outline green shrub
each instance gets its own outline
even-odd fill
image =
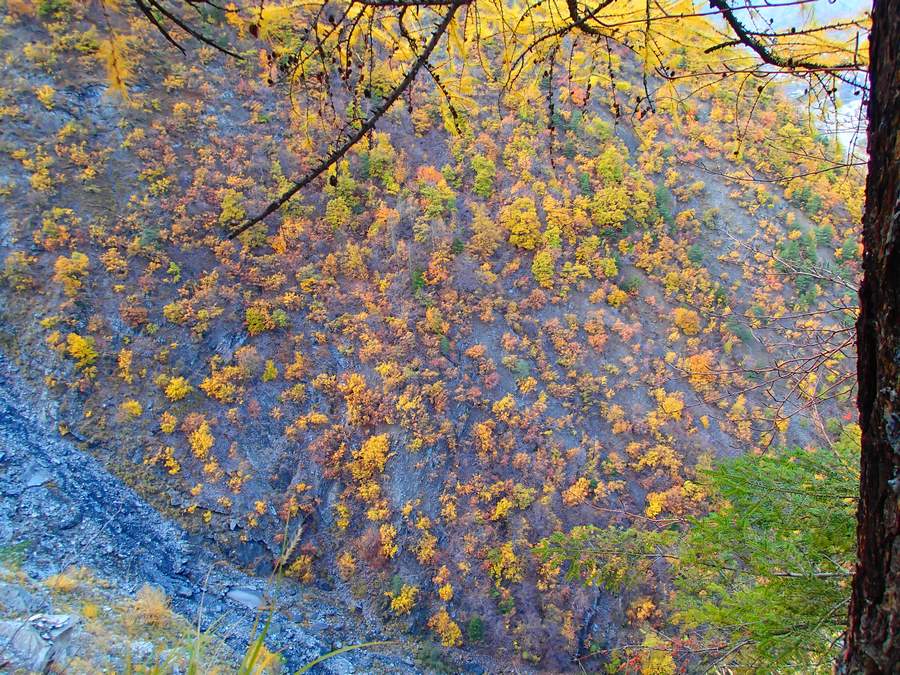
[[[472,166],[475,172],[475,177],[473,190],[475,194],[485,199],[489,198],[493,191],[496,174],[496,167],[494,162],[490,159],[482,155],[475,155],[472,159]]]
[[[466,623],[466,631],[467,637],[470,642],[481,642],[484,638],[485,630],[483,621],[479,616],[474,616]]]

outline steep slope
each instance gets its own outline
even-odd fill
[[[251,577],[217,561],[199,540],[165,519],[134,492],[108,473],[96,460],[75,447],[72,437],[61,438],[54,432],[55,406],[49,399],[22,401],[18,374],[5,359],[0,359],[0,488],[3,498],[0,508],[0,548],[21,559],[22,570],[36,580],[45,580],[72,567],[87,567],[98,579],[85,581],[77,598],[92,597],[92,587],[105,604],[122,605],[121,612],[126,614],[130,597],[144,584],[160,588],[171,598],[173,609],[187,619],[187,627],[198,622],[204,631],[218,625],[218,633],[241,655],[256,625],[268,617],[267,607],[275,606],[270,629],[270,645],[284,656],[288,667],[297,668],[338,646],[384,638],[359,610],[347,607],[337,595],[316,589],[299,590],[274,580]],[[412,659],[388,646],[377,651],[361,650],[322,663],[321,672],[419,672]],[[143,649],[143,658],[151,658],[155,650],[173,646],[164,633],[145,628],[132,640],[153,646]],[[109,663],[91,661],[91,668],[113,667],[121,671],[127,646],[107,635]],[[3,619],[25,618],[46,606],[26,606],[21,617],[6,606]],[[75,593],[61,589],[55,607]]]
[[[127,102],[116,97],[97,58],[102,54],[98,17],[79,9],[52,17],[10,16],[1,38],[12,57],[2,65],[3,152],[3,349],[33,392],[25,400],[58,401],[53,423],[80,441],[106,468],[223,559],[265,577],[277,563],[295,580],[286,594],[323,584],[354,598],[396,632],[433,633],[436,640],[552,670],[572,668],[571,656],[628,643],[646,627],[664,628],[665,569],[620,595],[573,582],[532,555],[540,538],[579,524],[628,519],[677,524],[708,505],[697,471],[723,453],[762,452],[774,443],[809,444],[828,436],[828,423],[849,411],[853,346],[842,342],[855,311],[847,298],[855,272],[859,176],[816,175],[789,188],[743,180],[746,175],[790,169],[798,152],[835,151],[774,86],[752,104],[756,112],[735,139],[735,112],[749,101],[728,82],[657,116],[616,117],[614,111],[633,102],[640,71],[627,52],[614,53],[620,86],[592,97],[560,78],[568,102],[548,116],[537,88],[509,93],[500,112],[485,104],[453,127],[438,90],[415,90],[412,115],[394,109],[367,143],[271,223],[228,243],[224,225],[252,211],[302,169],[342,120],[328,111],[291,106],[281,83],[271,85],[252,62],[235,64],[201,48],[190,62],[176,58],[145,23],[122,24],[136,53]],[[184,535],[169,526],[176,558]]]

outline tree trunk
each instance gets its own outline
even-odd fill
[[[874,0],[870,48],[871,88],[868,112],[868,140],[869,164],[863,222],[864,276],[860,292],[860,314],[857,325],[858,341],[859,418],[862,431],[860,499],[858,513],[858,560],[852,588],[847,643],[842,672],[875,674],[900,672],[900,507],[900,311],[900,117],[900,0]]]

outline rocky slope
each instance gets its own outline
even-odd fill
[[[61,640],[57,648],[47,650],[40,640],[29,642],[28,662],[46,664],[56,656],[63,659],[90,652],[89,667],[121,669],[129,646],[135,660],[148,660],[162,652],[167,659],[179,645],[168,632],[105,635],[109,648],[99,647],[91,629],[90,609],[82,617],[74,613],[87,604],[126,609],[132,595],[146,583],[164,590],[184,626],[198,620],[204,631],[215,623],[222,638],[235,652],[226,651],[218,658],[228,664],[229,654],[240,653],[266,606],[275,606],[268,642],[271,649],[283,653],[288,667],[297,667],[336,647],[385,637],[374,624],[363,617],[359,606],[348,607],[328,592],[249,576],[218,562],[207,550],[152,508],[134,492],[108,473],[94,458],[79,449],[73,436],[62,437],[54,430],[55,408],[49,399],[26,401],[18,385],[15,367],[0,356],[0,549],[3,553],[0,636],[11,637],[17,625],[38,625],[43,620],[24,621],[39,613],[67,629],[60,631],[42,629],[35,631]],[[321,664],[319,672],[420,672],[403,646],[349,652]],[[24,642],[0,640],[0,669],[21,663],[21,656],[13,647]]]
[[[711,501],[698,484],[703,468],[717,456],[816,443],[851,406],[852,345],[819,344],[823,335],[839,341],[852,324],[859,188],[854,175],[833,181],[810,160],[803,186],[755,185],[743,173],[795,171],[796,155],[768,142],[774,134],[814,157],[829,144],[806,127],[793,101],[769,88],[756,99],[729,82],[710,88],[673,113],[618,118],[619,104],[634,104],[641,71],[623,49],[612,54],[623,88],[590,97],[559,80],[568,97],[550,131],[535,88],[509,94],[496,117],[492,92],[469,112],[467,128],[450,133],[440,91],[422,84],[411,93],[412,115],[398,104],[330,179],[313,185],[272,222],[226,242],[226,223],[256,211],[291,177],[300,176],[339,122],[304,100],[293,106],[284,83],[256,71],[260,41],[239,41],[252,57],[240,65],[199,47],[183,59],[146,23],[126,12],[113,22],[129,44],[128,99],[115,91],[106,62],[111,32],[95,8],[54,0],[43,17],[19,10],[4,14],[0,45],[9,54],[0,69],[0,344],[10,363],[6,378],[29,388],[16,405],[7,426],[19,450],[9,460],[5,542],[30,541],[25,569],[41,580],[71,564],[86,565],[125,598],[146,582],[164,589],[184,616],[194,619],[205,587],[204,621],[258,602],[274,562],[281,561],[297,583],[270,592],[289,619],[309,622],[292,663],[333,644],[378,636],[380,623],[416,642],[464,644],[494,672],[533,663],[547,672],[580,668],[571,659],[639,642],[644,631],[667,631],[665,571],[620,594],[585,587],[533,553],[542,538],[582,525],[683,519],[706,511]],[[733,139],[736,110],[752,106],[742,146]],[[412,668],[411,661],[354,661],[363,670]],[[251,579],[213,567],[219,557],[260,577]],[[281,617],[270,646],[292,643],[291,636]],[[254,611],[238,613],[236,635],[248,634]]]

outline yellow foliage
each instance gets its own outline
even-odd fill
[[[133,358],[133,353],[129,350],[123,349],[119,351],[118,360],[118,365],[119,375],[123,381],[129,384],[133,383],[133,376],[130,370]]]
[[[660,444],[653,447],[643,454],[637,463],[635,468],[639,470],[648,467],[655,468],[661,465],[665,467],[674,473],[681,467],[681,461],[672,447],[667,445]]]
[[[391,523],[384,523],[379,527],[380,543],[381,541],[380,551],[383,556],[387,558],[393,558],[399,550],[395,540],[397,532],[396,528]]]
[[[301,380],[308,370],[308,361],[301,352],[295,350],[293,362],[286,367],[284,373],[285,379],[290,381]]]
[[[618,308],[627,301],[628,296],[626,292],[615,286],[612,289],[608,294],[606,299],[607,303],[613,307]]]
[[[37,98],[48,110],[52,110],[54,101],[55,91],[50,85],[41,85],[35,89],[35,94]]]
[[[160,428],[163,433],[172,433],[175,429],[177,423],[177,419],[174,415],[167,411],[162,414],[160,421]]]
[[[437,537],[436,537],[428,531],[424,532],[414,548],[418,561],[424,565],[430,564],[434,560],[436,552]]]
[[[386,594],[391,598],[390,608],[393,613],[399,616],[407,614],[414,608],[419,589],[415,586],[404,584],[401,589],[396,595],[389,593]]]
[[[350,579],[356,572],[356,563],[352,554],[348,551],[344,551],[337,559],[338,572],[341,578],[346,581]]]
[[[353,475],[357,480],[364,480],[370,478],[377,473],[382,473],[389,455],[389,438],[387,434],[380,434],[367,439],[358,451],[354,452],[354,461],[350,468]]]
[[[590,482],[586,477],[581,477],[562,493],[562,498],[564,503],[568,506],[575,506],[584,502],[588,496],[590,488]]]
[[[666,496],[664,493],[652,492],[647,495],[647,505],[645,509],[645,515],[649,518],[654,518],[662,512],[666,502]]]
[[[495,402],[492,407],[493,414],[503,421],[508,421],[511,412],[515,410],[516,406],[514,398],[511,394],[506,394],[503,398]]]
[[[215,440],[210,430],[208,422],[203,421],[199,427],[188,436],[189,443],[193,453],[197,459],[203,461],[208,457],[209,451],[214,444]]]
[[[649,596],[642,596],[634,601],[630,606],[627,613],[631,617],[639,621],[645,621],[653,615],[656,609],[654,602]]]
[[[89,261],[87,256],[77,251],[73,251],[70,257],[61,256],[57,258],[54,264],[54,275],[53,279],[58,283],[62,284],[64,293],[69,297],[74,297],[83,284],[83,279],[86,274],[89,265]]]
[[[49,576],[43,582],[51,591],[65,593],[70,593],[76,590],[80,586],[82,574],[82,571],[77,568],[69,568],[63,572]]]
[[[493,420],[486,420],[488,421],[478,423],[474,426],[473,431],[478,451],[483,454],[488,454],[492,451],[494,446],[493,431],[495,424]]]
[[[517,582],[522,580],[523,576],[523,571],[521,563],[515,553],[512,542],[507,542],[492,550],[490,556],[489,573],[498,587],[504,582]]]
[[[433,306],[426,309],[425,322],[429,331],[437,335],[443,335],[447,333],[450,327],[449,323],[444,320],[439,309]]]
[[[497,503],[490,519],[496,521],[505,519],[514,506],[512,500],[507,497],[502,497]]]
[[[540,226],[534,201],[531,197],[520,197],[508,205],[502,208],[500,212],[500,222],[509,232],[509,242],[514,245],[527,250],[533,250],[540,240]]]
[[[700,318],[696,311],[683,308],[676,308],[673,313],[674,324],[686,335],[696,335],[701,331]]]
[[[666,418],[674,420],[680,420],[684,406],[683,396],[680,392],[668,393],[661,389],[656,389],[654,394],[659,404],[660,410]]]
[[[95,342],[93,338],[89,337],[83,337],[75,333],[69,333],[67,337],[67,346],[66,350],[69,356],[76,360],[76,366],[80,369],[86,368],[94,363],[98,358],[98,354],[95,348]]]
[[[239,366],[227,366],[220,368],[213,367],[212,374],[200,384],[200,388],[210,397],[224,403],[232,403],[236,401],[240,391],[237,381],[243,380],[246,376],[246,370]]]
[[[141,404],[137,400],[132,399],[124,402],[120,405],[120,409],[125,417],[133,419],[141,416],[143,411]]]
[[[716,377],[713,371],[713,365],[714,355],[712,351],[706,350],[707,351],[692,355],[681,360],[679,366],[683,370],[688,374],[688,380],[694,388],[701,392],[709,390]]]
[[[341,530],[346,530],[350,523],[350,509],[344,503],[338,503],[335,508],[337,514],[336,525]]]
[[[190,393],[193,389],[186,378],[178,376],[171,379],[166,386],[165,390],[165,394],[170,401],[177,401],[182,399]]]
[[[458,625],[450,616],[446,609],[442,609],[430,618],[428,624],[440,639],[443,646],[448,647],[459,646],[462,642],[462,632]]]
[[[111,91],[127,99],[127,82],[131,74],[128,50],[128,43],[130,36],[124,35],[120,32],[109,32],[109,38],[101,41],[99,47],[98,56],[105,64],[107,72],[107,79]]]
[[[313,574],[312,567],[313,559],[310,555],[302,554],[297,557],[294,561],[285,571],[285,575],[289,577],[297,580],[303,583],[310,583],[313,579]]]

